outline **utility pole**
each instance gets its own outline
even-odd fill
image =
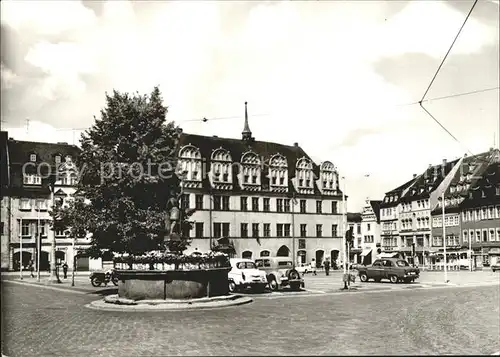
[[[447,270],[447,253],[446,249],[447,245],[446,238],[445,215],[445,193],[443,189],[441,200],[442,200],[442,227],[443,235],[444,265],[444,277],[445,283],[448,283]]]
[[[37,238],[36,242],[37,246],[37,281],[40,282],[40,266],[41,244],[40,223],[40,203],[38,199],[36,200],[37,218]]]
[[[343,243],[343,271],[344,279],[343,277],[344,283],[344,289],[348,289],[347,280],[348,279],[347,272],[347,268],[346,247],[346,225],[347,227],[346,220],[346,210],[345,189],[345,177],[342,177],[343,182],[342,195],[343,204],[342,215],[342,221]]]
[[[297,202],[294,193],[293,196],[291,200],[292,208],[291,215],[292,213],[291,219],[292,217],[292,268],[295,269],[296,263],[296,255],[295,250],[296,252],[295,245],[295,206]]]
[[[20,254],[19,258],[20,262],[20,280],[23,280],[23,248],[22,241],[23,239],[22,234],[23,220],[24,219],[20,218],[20,229],[18,237],[19,235]]]

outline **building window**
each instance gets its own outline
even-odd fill
[[[316,201],[316,212],[317,214],[321,214],[322,212],[322,201]]]
[[[40,175],[30,174],[24,174],[23,177],[23,184],[30,185],[41,185],[41,177]]]
[[[225,237],[229,237],[230,235],[230,223],[222,223],[222,236]]]
[[[258,176],[254,175],[252,177],[252,182],[253,184],[257,184],[257,177]]]
[[[338,212],[338,203],[336,201],[332,201],[331,204],[332,215],[333,214],[337,214]]]
[[[463,240],[464,242],[468,242],[468,232],[469,231],[465,230],[463,232]]]
[[[277,232],[277,237],[283,237],[283,224],[276,224]]]
[[[271,180],[271,184],[274,185],[276,185],[277,181],[277,178],[273,176]]]
[[[270,237],[270,223],[264,223],[263,226],[263,236],[266,237]]]
[[[284,224],[284,236],[286,237],[290,237],[291,235],[291,224]]]
[[[204,223],[202,222],[196,222],[195,225],[195,237],[198,238],[203,238],[204,234]]]
[[[214,210],[218,210],[218,211],[222,210],[222,197],[220,196],[213,196],[213,198]]]
[[[230,209],[230,203],[229,196],[222,196],[222,210],[225,211],[229,211]]]
[[[300,208],[300,213],[306,213],[306,200],[300,200],[300,204],[299,202]]]
[[[259,211],[259,198],[257,197],[253,197],[252,200],[252,211],[256,211],[255,212]]]
[[[304,180],[303,179],[299,179],[298,181],[298,185],[299,187],[303,187],[303,184]]]
[[[252,223],[252,237],[259,237],[259,224],[257,223]]]
[[[336,224],[332,224],[332,237],[337,237],[338,235],[338,225]]]
[[[284,177],[280,177],[279,179],[279,183],[280,185],[284,185]]]
[[[195,208],[199,210],[202,210],[203,208],[203,195],[198,194],[196,195],[195,196]]]
[[[269,212],[270,210],[270,198],[264,198],[263,201],[263,211],[265,212]]]
[[[371,225],[369,222],[367,225],[367,230],[370,231],[371,229]]]
[[[495,241],[495,231],[494,229],[490,229],[489,233],[490,232],[489,240],[491,241]]]
[[[299,239],[298,242],[298,249],[306,249],[306,240],[304,239]]]
[[[276,211],[279,212],[283,212],[283,199],[276,199]]]
[[[290,199],[285,199],[283,200],[284,202],[284,212],[290,212]]]
[[[31,210],[31,200],[29,199],[21,198],[19,204],[19,209],[22,210]]]
[[[213,237],[216,238],[221,238],[222,236],[222,229],[221,231],[222,224],[220,223],[213,223]]]
[[[478,244],[481,240],[481,232],[480,230],[476,230],[476,241]]]
[[[307,225],[305,224],[300,224],[300,237],[307,237]]]
[[[40,211],[46,211],[47,209],[47,201],[44,199],[39,199],[37,200],[36,201],[36,206],[35,208]]]
[[[249,175],[244,175],[244,183],[249,183]]]
[[[495,218],[495,214],[494,207],[492,206],[487,210],[489,210],[488,215],[488,219],[492,219]]]
[[[24,237],[31,236],[31,224],[27,221],[23,220],[22,222],[21,229],[21,236]]]
[[[488,231],[485,229],[482,231],[483,237],[482,241],[485,242],[489,241],[488,240]]]
[[[247,197],[242,197],[240,198],[241,206],[241,211],[246,211],[248,210],[247,203]]]
[[[63,229],[56,229],[55,232],[55,236],[57,237],[61,237],[65,236],[65,234]]]
[[[357,234],[361,234],[361,225],[357,225]]]
[[[35,154],[31,154],[30,157],[30,161],[32,162],[36,162],[37,158],[37,155]]]
[[[181,198],[181,208],[183,209],[185,209],[189,208],[189,194],[183,194]]]
[[[316,236],[318,237],[322,237],[322,224],[317,224],[316,227]]]
[[[244,238],[248,237],[248,224],[246,223],[241,223],[241,237]]]

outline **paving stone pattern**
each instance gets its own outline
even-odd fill
[[[163,312],[145,313],[103,312],[89,309],[83,306],[96,299],[95,295],[75,294],[4,282],[2,286],[2,352],[9,357],[22,356],[156,356],[183,355],[320,355],[454,354],[490,354],[500,350],[500,315],[499,308],[500,290],[498,286],[423,290],[395,290],[374,294],[352,293],[334,295],[320,294],[279,299],[260,298],[247,305],[216,310]]]

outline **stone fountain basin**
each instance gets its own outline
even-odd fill
[[[118,297],[135,301],[144,300],[154,300],[158,299],[167,300],[175,299],[182,300],[187,300],[199,298],[221,296],[228,294],[228,272],[232,269],[229,267],[222,268],[213,268],[186,270],[133,270],[117,269],[116,273],[119,280],[118,287]]]

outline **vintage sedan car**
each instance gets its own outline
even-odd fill
[[[499,271],[500,271],[500,261],[496,262],[498,263],[493,264],[492,263],[490,267],[492,271],[492,272]]]
[[[229,290],[232,292],[239,290],[250,288],[255,291],[261,292],[264,291],[268,283],[265,272],[257,269],[255,262],[251,259],[237,258],[230,258],[231,269],[228,275]]]
[[[258,268],[265,271],[270,290],[275,291],[283,287],[289,287],[293,290],[298,290],[302,287],[304,287],[304,281],[297,270],[293,268],[293,263],[291,258],[285,257],[265,257],[254,260]]]
[[[310,265],[302,264],[296,266],[296,270],[303,275],[308,273],[310,270]]]
[[[357,268],[359,277],[362,282],[367,282],[370,278],[377,282],[381,281],[383,279],[388,279],[390,282],[395,283],[402,281],[409,283],[414,281],[419,278],[420,269],[410,266],[408,262],[399,258],[384,258],[375,260],[372,265],[366,266],[361,266]]]

